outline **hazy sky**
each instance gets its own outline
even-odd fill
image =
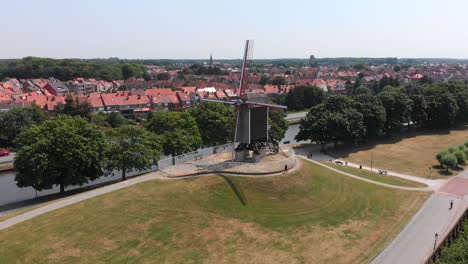
[[[130,58],[208,58],[211,51],[214,58],[241,58],[245,39],[255,39],[254,58],[305,58],[312,54],[318,57],[337,57],[342,56],[363,57],[435,57],[468,58],[468,0],[319,0],[292,0],[286,1],[264,0],[101,0],[1,0],[0,58],[16,58],[30,56],[61,58],[105,58],[109,57]]]

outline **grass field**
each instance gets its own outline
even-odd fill
[[[43,215],[0,232],[0,256],[4,263],[334,263],[364,263],[370,261],[395,235],[428,197],[429,193],[401,191],[378,186],[350,178],[308,162],[303,162],[301,169],[288,175],[260,178],[230,177],[212,176],[180,180],[160,181],[150,181],[101,196]]]
[[[364,178],[384,183],[398,186],[411,187],[428,187],[425,184],[417,182],[396,177],[377,174],[377,173],[352,167],[334,164],[330,162],[323,162],[323,164],[348,173]]]
[[[439,152],[451,146],[458,145],[468,140],[468,125],[464,125],[452,130],[440,131],[410,132],[403,132],[399,134],[393,134],[391,138],[387,139],[380,139],[375,141],[371,141],[364,145],[348,147],[344,146],[335,151],[329,150],[331,156],[355,163],[370,166],[371,157],[372,159],[373,167],[408,174],[425,178],[443,178],[458,173],[458,171],[451,171],[448,175],[444,169],[439,167],[435,155]]]

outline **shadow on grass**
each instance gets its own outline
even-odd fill
[[[437,172],[441,175],[446,176],[452,176],[453,174],[453,172],[449,171],[448,172],[445,168],[444,170],[440,170]]]
[[[241,204],[245,206],[246,205],[246,201],[244,197],[244,196],[234,184],[231,179],[222,174],[218,174],[218,176],[219,176],[225,180],[228,184],[237,197],[241,203]]]

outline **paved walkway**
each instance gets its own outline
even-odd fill
[[[387,171],[387,176],[392,177],[397,177],[413,181],[422,183],[434,188],[437,189],[444,185],[447,180],[441,179],[437,180],[427,179],[415,176],[389,171]],[[331,161],[337,160],[333,157],[322,153],[321,154],[319,146],[315,145],[305,146],[306,147],[295,148],[296,153],[305,156],[309,153],[312,153],[312,159],[319,161],[328,161],[333,160]],[[362,166],[362,170],[363,169],[377,173],[379,168],[371,168],[366,166]],[[348,162],[348,166],[359,168],[360,165]]]
[[[352,178],[367,182],[386,187],[396,189],[412,191],[434,191],[435,189],[436,188],[430,186],[426,187],[410,187],[398,186],[384,183],[368,179],[351,174],[326,165],[322,163],[315,160],[308,159],[304,157],[297,155],[301,158],[309,161],[318,165],[326,168],[341,174]]]
[[[414,263],[423,263],[426,258],[428,258],[434,247],[436,232],[440,239],[447,233],[452,225],[458,218],[468,207],[468,201],[462,198],[439,193],[435,193],[428,199],[422,207],[398,235],[371,263],[374,264]],[[450,201],[454,202],[452,210],[449,210]]]

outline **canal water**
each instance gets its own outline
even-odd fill
[[[20,188],[16,186],[15,177],[14,172],[0,172],[0,205],[3,205],[11,203],[18,202],[34,198],[51,194],[59,193],[59,188],[58,186],[48,190],[37,192],[31,187]],[[114,172],[114,175],[103,177],[82,186],[72,186],[65,189],[68,190],[72,190],[77,188],[84,187],[107,182],[117,180],[121,178],[121,172]],[[286,133],[284,138],[281,143],[284,144],[289,141],[289,144],[300,143],[294,140],[295,135],[299,132],[299,124],[290,125]],[[129,177],[137,174],[142,172],[135,171],[135,172],[126,173]]]

